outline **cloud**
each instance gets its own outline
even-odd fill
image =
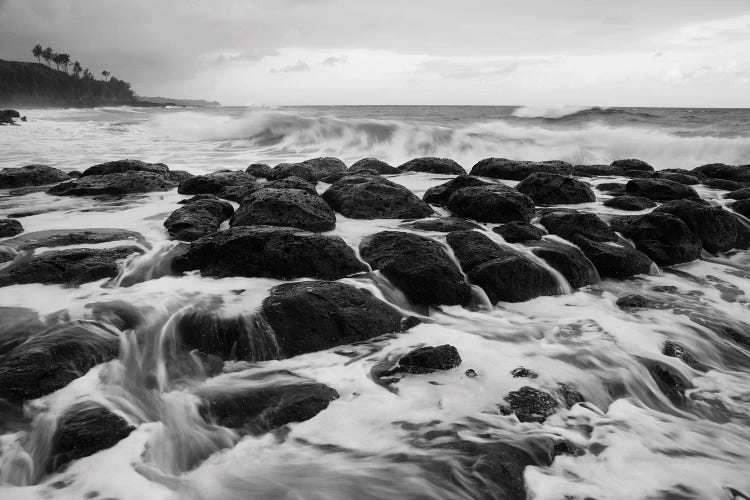
[[[304,72],[311,71],[311,66],[303,60],[299,60],[294,64],[290,65],[279,68],[272,69],[271,72],[275,73]]]
[[[278,49],[270,48],[250,48],[252,49],[245,50],[229,58],[229,60],[236,61],[249,61],[254,62],[259,61],[267,57],[272,57],[280,55]]]
[[[481,78],[495,76],[506,76],[526,67],[550,63],[550,59],[544,58],[521,58],[470,60],[463,60],[459,58],[430,59],[419,64],[416,68],[417,74],[436,74],[444,78],[458,79]]]
[[[746,15],[722,19],[718,19],[686,25],[681,27],[673,32],[668,38],[668,42],[678,45],[696,46],[707,45],[719,45],[733,42],[750,40],[750,14]]]
[[[321,62],[320,64],[326,66],[333,66],[346,63],[348,57],[344,56],[337,57],[335,56],[330,56]]]

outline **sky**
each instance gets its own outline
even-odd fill
[[[31,48],[37,43],[65,52],[99,75],[104,69],[131,83],[139,95],[218,100],[227,105],[425,104],[750,107],[750,0],[377,0],[43,0],[0,0],[0,59],[33,61]]]

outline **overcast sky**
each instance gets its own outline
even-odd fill
[[[31,49],[36,42],[68,54],[98,74],[104,69],[132,83],[139,95],[216,99],[225,104],[538,104],[750,107],[750,0],[319,0],[0,0],[0,59],[32,60]]]

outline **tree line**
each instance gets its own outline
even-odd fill
[[[84,69],[78,61],[74,61],[71,66],[71,58],[69,54],[55,52],[51,47],[43,48],[41,44],[37,44],[33,47],[32,52],[39,62],[43,59],[51,69],[51,63],[55,63],[57,71],[62,69],[66,74],[71,74],[77,78],[90,79],[94,79],[93,75],[88,68]],[[101,74],[107,82],[111,74],[109,71],[105,70]],[[68,72],[70,67],[72,72]]]

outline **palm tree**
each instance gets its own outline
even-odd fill
[[[39,44],[37,44],[33,47],[32,51],[34,58],[35,56],[40,64],[41,61],[41,56],[43,52],[43,47]]]
[[[76,60],[73,65],[73,73],[77,79],[80,75],[82,71],[82,67],[80,63]]]
[[[70,58],[69,54],[65,53],[61,54],[60,53],[60,57],[61,65],[66,73],[67,75],[68,71],[68,66],[70,62]]]
[[[109,75],[110,77],[110,72],[106,70],[104,70],[103,72],[102,70],[102,75],[105,79],[105,81],[108,80]]]
[[[48,66],[49,68],[50,66],[50,62],[52,59],[54,55],[53,51],[51,47],[46,47],[48,48],[44,49],[41,55],[43,59],[47,62]]]

